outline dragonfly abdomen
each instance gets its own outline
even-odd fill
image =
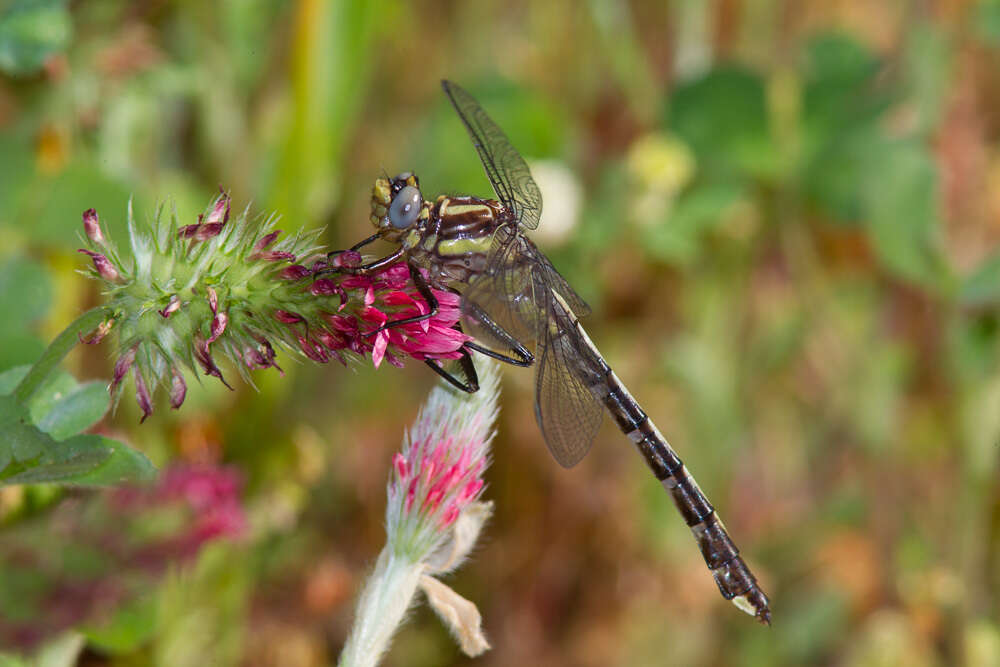
[[[714,509],[676,453],[610,368],[607,375],[607,386],[603,402],[622,430],[636,446],[654,474],[671,496],[678,510],[694,535],[704,559],[725,599],[733,601],[739,608],[766,623],[770,622],[768,599],[759,587],[753,574],[743,560]]]
[[[577,347],[584,361],[576,369],[615,420],[621,430],[635,445],[654,474],[668,492],[695,538],[704,559],[724,598],[731,601],[743,611],[754,616],[764,623],[770,624],[769,602],[717,515],[713,507],[679,457],[604,359],[576,317],[571,317],[573,328],[578,336]],[[567,313],[571,312],[563,299],[557,298],[560,308]]]

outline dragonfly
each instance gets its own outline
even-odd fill
[[[543,197],[525,161],[499,127],[468,92],[452,82],[442,81],[443,90],[472,140],[497,198],[441,195],[433,201],[424,199],[417,177],[411,172],[377,178],[373,188],[370,220],[376,232],[353,247],[353,252],[380,238],[397,246],[391,254],[364,264],[336,269],[357,274],[372,274],[398,262],[406,262],[416,288],[429,307],[424,314],[388,322],[373,333],[435,316],[439,305],[430,287],[459,293],[462,316],[459,326],[474,339],[465,343],[459,363],[462,379],[431,359],[425,363],[462,391],[475,392],[479,386],[471,353],[482,354],[516,366],[535,367],[535,416],[549,450],[557,462],[566,468],[576,465],[590,450],[606,411],[630,440],[669,495],[691,531],[722,596],[766,625],[770,623],[769,602],[713,507],[672,447],[609,366],[578,320],[591,310],[525,233],[538,227]]]

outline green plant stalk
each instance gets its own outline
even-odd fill
[[[31,368],[14,390],[13,394],[18,403],[25,404],[31,399],[42,384],[71,350],[79,344],[82,336],[91,332],[102,322],[110,316],[107,309],[103,307],[96,307],[82,314],[62,331],[50,344],[39,359]]]

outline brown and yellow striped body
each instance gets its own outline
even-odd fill
[[[430,212],[423,229],[412,230],[417,233],[412,239],[408,238],[403,242],[407,255],[411,262],[429,271],[431,281],[439,285],[468,282],[470,278],[483,272],[496,229],[504,222],[507,211],[497,200],[486,200],[468,196],[441,196],[434,203],[424,202]]]

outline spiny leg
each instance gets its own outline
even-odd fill
[[[479,306],[472,306],[474,317],[482,326],[489,330],[490,334],[515,353],[515,357],[487,348],[480,344],[471,341],[466,343],[466,347],[490,357],[509,364],[521,367],[531,366],[534,362],[534,355],[530,352],[515,338],[493,320]]]
[[[340,273],[352,275],[369,275],[379,270],[396,263],[404,254],[404,249],[401,247],[391,254],[360,266],[348,266],[328,267],[317,272],[317,275],[328,273]],[[351,250],[361,247],[378,236],[374,237],[369,237],[355,246]],[[329,259],[345,251],[335,251],[328,254]]]
[[[409,265],[409,269],[411,277],[418,291],[424,299],[429,308],[429,312],[416,316],[396,320],[388,322],[375,330],[364,334],[367,337],[373,336],[385,330],[408,324],[420,322],[431,318],[437,315],[439,311],[439,304],[430,287],[418,269],[414,265]]]
[[[470,354],[468,350],[463,348],[463,356],[457,360],[466,378],[464,383],[447,371],[434,360],[426,359],[425,362],[429,367],[455,387],[467,393],[476,393],[479,389],[478,376]]]
[[[357,243],[350,248],[349,251],[354,252],[358,251],[361,248],[378,239],[380,235],[377,233]],[[327,252],[328,261],[332,261],[333,258],[347,251],[341,250]]]

